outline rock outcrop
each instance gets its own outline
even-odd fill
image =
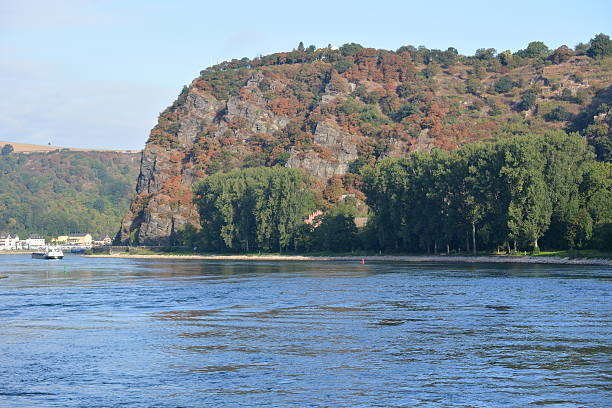
[[[153,245],[172,245],[175,234],[188,224],[198,226],[198,214],[193,202],[192,190],[195,183],[210,173],[244,167],[252,159],[252,165],[284,165],[288,167],[301,168],[321,180],[346,173],[349,162],[358,158],[357,142],[359,137],[342,130],[333,118],[324,118],[312,124],[313,131],[298,130],[310,146],[306,149],[300,142],[292,143],[283,132],[292,121],[291,115],[295,114],[292,105],[294,101],[277,98],[271,102],[262,91],[262,82],[266,81],[265,88],[282,92],[287,85],[281,81],[268,81],[261,72],[254,72],[237,94],[220,101],[211,93],[202,79],[197,79],[183,92],[175,103],[160,115],[159,122],[153,130],[143,152],[135,195],[130,210],[123,220],[119,236],[120,242]],[[327,93],[334,101],[347,95],[335,90]]]
[[[314,143],[312,151],[303,153],[293,149],[290,157],[287,163],[287,167],[302,168],[317,177],[325,179],[338,175],[342,175],[347,172],[349,163],[358,158],[356,137],[343,132],[331,123],[325,122],[321,122],[316,124],[316,129],[314,135]]]
[[[332,47],[272,54],[254,59],[231,60],[204,70],[159,117],[143,152],[135,196],[118,235],[123,243],[170,244],[178,232],[190,223],[197,227],[199,218],[193,202],[193,186],[208,175],[239,168],[259,166],[285,166],[303,169],[313,175],[324,199],[331,203],[344,194],[359,193],[357,173],[360,167],[390,156],[402,156],[411,152],[436,148],[451,150],[467,142],[495,139],[534,130],[539,133],[563,127],[562,118],[548,121],[544,107],[562,104],[573,114],[578,114],[587,102],[586,88],[596,90],[589,115],[602,122],[595,104],[609,101],[609,63],[591,64],[588,56],[570,54],[542,68],[528,58],[521,59],[514,65],[503,66],[496,58],[484,60],[457,55],[451,48],[445,51],[401,47],[397,52],[364,48],[356,44],[348,44],[339,50]],[[521,100],[527,90],[536,91],[529,111],[520,112]],[[498,92],[495,85],[502,79],[512,82],[512,92]]]

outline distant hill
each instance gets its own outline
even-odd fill
[[[262,166],[283,166],[304,169],[317,180],[317,188],[325,200],[332,202],[345,194],[359,194],[359,169],[387,157],[399,157],[436,148],[451,150],[470,142],[487,141],[527,134],[544,134],[553,130],[579,131],[592,145],[600,160],[612,161],[612,42],[607,35],[599,34],[588,43],[571,48],[563,46],[553,50],[536,40],[517,52],[480,49],[472,56],[461,55],[452,47],[442,50],[407,45],[394,50],[368,48],[352,43],[337,47],[320,48],[299,46],[294,50],[259,57],[228,61],[208,68],[183,89],[175,102],[161,113],[144,150],[136,197],[122,224],[121,238],[123,242],[168,243],[177,231],[189,224],[198,225],[199,218],[192,201],[192,185],[208,175],[240,168]]]
[[[2,149],[5,145],[9,144],[13,146],[13,153],[26,153],[47,152],[59,150],[64,151],[103,151],[110,152],[133,153],[137,153],[137,150],[94,149],[82,148],[74,148],[45,145],[30,144],[24,143],[4,141],[0,141],[0,149]]]
[[[94,151],[82,149],[64,149],[60,150],[56,147],[11,143],[15,148],[15,152],[7,155],[0,155],[0,231],[16,232],[21,236],[37,233],[47,236],[55,236],[72,232],[88,232],[92,234],[108,234],[113,237],[119,228],[121,217],[127,211],[134,189],[134,181],[138,174],[138,168],[141,156],[139,152],[126,153],[115,151]]]

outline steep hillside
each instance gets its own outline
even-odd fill
[[[112,237],[119,228],[121,218],[129,208],[130,199],[133,195],[133,181],[137,178],[140,153],[55,151],[46,153],[16,154],[0,155],[0,231],[16,232],[21,236],[36,233],[48,236],[54,236],[71,232],[88,232],[94,234],[108,234]]]
[[[469,141],[491,140],[529,133],[541,133],[553,129],[573,129],[581,131],[593,142],[602,158],[609,157],[611,83],[612,65],[608,39],[598,36],[588,45],[581,44],[574,50],[564,47],[552,51],[537,41],[516,53],[482,49],[470,57],[459,55],[453,47],[445,51],[407,46],[394,51],[371,49],[355,44],[320,49],[299,47],[291,52],[274,54],[254,59],[233,60],[204,70],[160,116],[145,148],[136,190],[137,194],[122,224],[120,236],[124,242],[151,243],[169,243],[173,234],[187,224],[197,225],[198,217],[192,201],[192,185],[208,175],[238,168],[260,166],[284,166],[304,169],[316,177],[322,197],[331,201],[346,193],[359,194],[356,175],[362,165],[390,156],[404,156],[413,151],[437,148],[452,150]],[[604,52],[593,46],[598,37],[604,42]]]

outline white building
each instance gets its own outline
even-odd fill
[[[14,250],[18,249],[18,245],[19,239],[18,235],[13,235],[9,233],[0,233],[0,250]]]
[[[100,235],[95,238],[92,243],[95,246],[111,245],[112,244],[112,240],[107,234],[105,235]]]
[[[36,234],[33,234],[28,237],[25,241],[24,249],[38,249],[42,248],[46,246],[45,238],[40,235]]]

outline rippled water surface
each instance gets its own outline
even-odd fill
[[[62,261],[33,260],[24,255],[0,255],[0,273],[10,277],[0,280],[0,407],[430,407],[434,406],[487,407],[497,406],[604,407],[612,406],[612,314],[611,289],[612,271],[605,267],[540,265],[466,265],[377,263],[160,261],[82,258],[70,255]]]

